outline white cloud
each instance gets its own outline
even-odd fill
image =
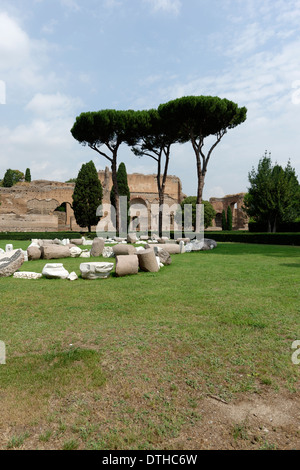
[[[11,68],[15,69],[21,66],[20,64],[24,66],[27,62],[30,56],[30,49],[31,49],[29,37],[21,28],[14,19],[10,17],[5,13],[0,13],[0,58],[1,70],[10,70]]]
[[[112,9],[121,5],[122,4],[121,1],[117,0],[104,0],[104,7],[108,9]]]
[[[79,159],[85,154],[84,149],[80,147],[71,135],[70,130],[74,121],[72,117],[48,120],[44,120],[39,117],[28,123],[17,126],[14,128],[0,128],[0,138],[3,143],[2,147],[3,157],[1,161],[2,174],[8,168],[12,167],[22,170],[30,166],[33,179],[65,180],[77,174],[77,168]]]
[[[195,95],[204,94],[223,97],[233,100],[242,106],[247,106],[252,115],[252,119],[266,116],[272,119],[272,112],[280,113],[291,104],[293,91],[292,87],[294,82],[300,79],[298,52],[300,48],[300,40],[288,43],[273,51],[263,51],[246,56],[237,62],[230,62],[230,66],[226,67],[218,73],[199,77],[189,81],[179,81],[168,88],[162,89],[161,94],[165,99],[171,99],[187,95]]]
[[[76,110],[83,105],[80,100],[60,93],[52,94],[37,93],[26,107],[27,112],[32,113],[32,119],[28,122],[11,128],[7,127],[1,129],[0,138],[3,143],[2,150],[5,157],[1,164],[2,168],[10,168],[12,160],[16,168],[30,167],[33,179],[65,180],[76,175],[78,171],[78,161],[85,153],[72,136],[70,130],[73,126]]]
[[[79,76],[79,79],[82,83],[89,84],[91,83],[91,78],[89,74],[85,73],[81,73]]]
[[[206,194],[207,199],[210,199],[212,197],[218,198],[222,198],[226,195],[222,187],[220,186],[212,186],[211,189],[210,187],[208,192],[207,190],[207,196]]]
[[[49,62],[49,53],[52,48],[57,46],[51,45],[45,41],[32,39],[24,30],[17,19],[2,12],[0,15],[0,78],[6,83],[8,104],[24,102],[32,92],[38,89],[42,91],[58,84],[58,79],[54,71],[48,68]]]
[[[82,101],[60,92],[52,92],[53,88],[58,90],[63,82],[62,78],[58,79],[55,71],[50,66],[50,54],[56,46],[51,45],[45,41],[32,39],[27,33],[18,19],[6,13],[0,13],[0,83],[6,85],[6,105],[3,109],[9,117],[14,106],[20,110],[14,125],[7,120],[0,127],[0,139],[2,143],[1,173],[11,167],[23,169],[27,167],[32,168],[32,175],[34,179],[65,179],[76,175],[78,157],[83,155],[83,151],[71,135],[70,130],[74,122],[74,117],[82,106]],[[22,118],[22,111],[26,111],[26,119]],[[76,168],[75,175],[71,174],[72,168]]]
[[[0,104],[6,104],[6,85],[4,81],[2,80],[0,80]]]
[[[210,95],[228,98],[248,108],[247,121],[236,129],[229,131],[215,150],[209,165],[204,190],[204,197],[223,196],[222,192],[229,193],[246,191],[248,186],[248,172],[256,165],[266,149],[272,152],[272,159],[285,167],[289,157],[296,173],[300,174],[300,163],[298,149],[300,144],[298,131],[299,125],[300,77],[299,60],[300,40],[296,36],[284,34],[288,29],[288,9],[284,3],[278,2],[274,3],[276,22],[269,23],[268,27],[256,16],[263,13],[254,9],[256,2],[249,1],[244,7],[251,13],[249,22],[238,24],[231,33],[226,29],[225,36],[214,37],[214,47],[217,42],[218,53],[223,53],[225,60],[222,65],[206,74],[202,74],[192,79],[184,76],[161,88],[157,101],[164,102],[170,99],[188,95]],[[183,190],[195,193],[195,187],[188,183],[188,173],[177,165],[177,170],[184,182]],[[265,2],[265,14],[271,14],[271,3]],[[280,7],[285,14],[284,18],[280,18]],[[191,152],[187,146],[187,155]],[[238,40],[241,32],[241,41]]]
[[[65,7],[74,12],[76,12],[80,11],[81,8],[80,7],[76,0],[60,0],[61,3],[63,7]]]
[[[58,21],[53,19],[51,20],[42,26],[42,30],[41,28],[42,33],[47,34],[53,34],[55,31],[56,25],[57,27]]]
[[[235,56],[239,58],[256,50],[257,48],[262,46],[270,39],[276,34],[273,28],[261,29],[260,24],[255,22],[248,25],[244,28],[242,33],[239,31],[235,34],[231,45],[226,52],[226,54],[231,56]]]
[[[182,5],[180,0],[144,0],[152,6],[154,12],[161,11],[168,13],[173,13],[171,14],[177,15],[180,13],[181,7]]]
[[[75,98],[69,97],[60,93],[52,94],[46,94],[38,93],[33,97],[31,101],[27,104],[26,109],[41,117],[45,119],[55,119],[64,118],[69,116],[73,116],[76,109],[80,106],[82,106],[81,100]]]
[[[243,191],[247,188],[247,173],[267,149],[272,152],[272,158],[285,165],[290,156],[293,167],[297,165],[299,143],[300,78],[299,59],[300,41],[297,36],[300,11],[300,0],[252,0],[192,1],[195,10],[191,12],[188,0],[125,0],[92,0],[86,3],[75,0],[57,0],[51,9],[34,8],[30,11],[18,0],[13,8],[8,0],[2,0],[1,5],[6,4],[6,13],[0,13],[0,103],[1,99],[1,80],[6,86],[6,106],[0,107],[3,118],[0,128],[1,154],[1,173],[11,166],[24,171],[24,167],[32,167],[33,178],[64,180],[76,176],[82,161],[93,159],[95,152],[76,143],[70,132],[75,117],[84,105],[71,94],[80,95],[89,108],[104,106],[117,107],[149,108],[173,98],[191,94],[209,94],[228,98],[248,108],[248,117],[245,123],[227,134],[216,149],[210,162],[205,184],[205,198]],[[169,173],[179,175],[183,183],[183,191],[189,195],[196,193],[195,157],[191,145],[173,147]],[[188,16],[202,13],[204,3],[209,11],[207,28],[198,29],[193,21],[177,31],[179,41],[173,41],[174,30],[159,23],[142,37],[140,28],[132,28],[134,22],[146,29],[149,25],[149,16],[145,14],[145,9],[160,17],[176,19],[181,12]],[[125,145],[120,151],[119,161],[125,161],[128,171],[152,173],[156,170],[151,159],[137,159]],[[110,62],[104,63],[100,43],[105,46]],[[104,168],[107,162],[95,156],[96,168]],[[127,67],[119,66],[117,73],[115,67],[125,55]],[[99,35],[108,28],[114,40],[111,44],[110,36]],[[57,37],[58,45],[41,39],[47,35],[52,41]],[[156,67],[160,56],[166,59],[163,66]],[[130,60],[134,59],[135,69],[131,68],[129,73]],[[132,80],[129,93],[127,84],[128,76]],[[165,44],[173,48],[168,56]],[[146,55],[148,59],[147,68],[142,60]],[[174,58],[181,61],[180,65],[175,64]],[[220,10],[215,16],[212,8]],[[128,19],[129,10],[133,18]],[[183,51],[189,51],[185,58]],[[131,10],[125,8],[129,3]],[[83,64],[84,70],[77,65]]]

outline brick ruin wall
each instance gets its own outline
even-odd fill
[[[23,182],[18,183],[11,188],[0,188],[0,231],[15,232],[20,231],[24,232],[65,231],[87,231],[77,225],[72,208],[72,196],[74,188],[74,183],[66,183],[42,180],[37,180],[30,183]],[[151,204],[158,204],[158,199],[156,175],[135,174],[128,174],[128,181],[131,197],[131,203],[140,204],[146,207],[149,215]],[[233,215],[233,229],[237,230],[246,229],[248,221],[242,209],[244,193],[234,194],[220,198],[211,198],[210,202],[217,213],[212,225],[211,229],[220,230],[221,226],[222,211],[230,205]],[[182,192],[181,180],[175,176],[167,176],[165,203],[169,205],[180,204],[185,196]],[[104,171],[99,171],[98,175],[103,187],[103,203],[110,203],[110,192],[112,185],[111,173],[107,167]],[[62,204],[66,207],[64,212],[55,210]]]
[[[215,219],[213,221],[211,229],[214,230],[222,230],[222,215],[223,209],[227,213],[228,206],[230,206],[232,213],[232,226],[233,230],[248,230],[248,218],[242,209],[244,200],[245,193],[239,193],[237,194],[224,196],[223,198],[210,198],[209,202],[211,203],[216,213]]]
[[[69,230],[76,231],[87,231],[77,225],[72,208],[72,196],[74,188],[74,183],[66,183],[42,180],[37,180],[30,183],[23,182],[19,183],[10,188],[0,188],[0,231],[14,232],[21,231],[36,232]],[[151,204],[158,202],[157,185],[155,175],[136,174],[128,174],[128,182],[131,194],[131,202],[144,204],[149,209]],[[165,202],[170,205],[181,202],[183,197],[180,179],[175,176],[168,176],[166,186],[166,195]],[[98,173],[103,187],[103,203],[110,203],[110,192],[112,185],[111,171],[107,168]],[[66,211],[62,212],[55,210],[64,203]]]
[[[57,214],[55,210],[64,202],[66,202],[66,213],[62,213],[65,218],[66,225],[70,224],[71,211],[72,196],[74,184],[70,184],[40,180],[29,183],[18,183],[10,188],[0,188],[0,231],[16,232],[19,231],[35,231],[39,232],[46,231],[58,231],[60,227],[59,219],[61,213]],[[65,228],[61,227],[62,231]]]
[[[130,191],[130,198],[131,202],[139,199],[143,201],[145,205],[149,206],[151,204],[158,203],[158,196],[156,175],[146,175],[137,173],[127,174],[128,183]],[[172,204],[181,202],[185,196],[182,192],[182,187],[180,179],[175,176],[168,176],[166,181],[165,196],[166,203]],[[104,171],[99,171],[98,174],[103,187],[103,202],[110,202],[110,193],[112,186],[112,178],[111,173],[107,167]]]

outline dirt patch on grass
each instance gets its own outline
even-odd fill
[[[186,428],[178,438],[168,441],[165,447],[169,449],[202,450],[256,450],[260,449],[295,450],[300,450],[300,405],[299,396],[283,393],[279,395],[269,392],[262,395],[245,396],[232,403],[227,403],[213,397],[208,397],[203,400],[198,410],[202,417],[201,421],[192,427]]]
[[[149,445],[143,445],[144,450],[300,450],[300,403],[297,395],[286,392],[277,393],[266,391],[260,394],[245,395],[228,403],[215,396],[200,397],[193,411],[200,418],[181,425],[175,420],[173,424],[178,425],[173,438],[171,429],[166,433],[149,434]],[[16,448],[20,450],[43,449],[58,450],[72,447],[80,450],[93,448],[91,442],[99,449],[117,450],[138,449],[142,442],[146,443],[145,436],[145,427],[137,421],[137,415],[142,415],[142,410],[146,411],[145,405],[141,406],[141,397],[135,396],[134,390],[127,406],[127,415],[123,411],[121,420],[111,396],[112,388],[104,387],[101,397],[96,398],[92,394],[80,395],[62,399],[57,398],[48,402],[48,413],[39,415],[37,408],[30,417],[21,407],[18,413],[5,413],[2,409],[0,449]],[[152,403],[152,410],[143,415],[143,419],[149,419],[153,425],[157,419],[154,403]],[[121,421],[125,422],[128,430],[124,431]],[[156,424],[157,429],[164,430]],[[8,396],[5,401],[9,404]]]
[[[149,349],[146,339],[143,343],[134,338],[123,336],[123,345],[112,344],[100,354],[90,346],[88,351],[75,348],[70,356],[70,351],[34,358],[44,374],[45,359],[48,369],[55,366],[55,378],[60,371],[64,372],[65,360],[70,370],[73,366],[77,374],[69,375],[67,382],[43,380],[44,386],[38,391],[33,387],[24,386],[21,377],[22,368],[15,366],[17,372],[14,384],[0,392],[2,406],[0,412],[0,449],[39,450],[93,450],[256,450],[263,449],[300,450],[300,412],[299,389],[295,385],[294,392],[290,391],[283,385],[275,389],[251,375],[252,385],[247,391],[231,394],[227,382],[218,380],[216,387],[212,387],[213,376],[210,369],[199,371],[199,365],[193,362],[192,350],[183,347],[175,338],[172,348],[153,340]],[[91,376],[98,368],[105,380],[99,381]],[[239,376],[229,376],[231,386],[236,385]],[[86,365],[85,375],[82,367],[83,359]],[[59,358],[61,367],[56,366]],[[39,383],[34,375],[34,383]]]
[[[40,394],[34,388],[11,386],[0,392],[2,406],[0,412],[0,449],[41,450],[79,449],[112,450],[142,449],[147,450],[256,450],[262,449],[300,450],[300,404],[298,387],[293,394],[283,386],[276,391],[258,380],[256,386],[252,385],[252,391],[242,392],[236,394],[224,393],[225,387],[215,388],[215,392],[208,388],[204,375],[200,376],[196,367],[192,368],[189,351],[182,351],[179,362],[171,347],[164,352],[161,345],[153,344],[150,352],[144,344],[141,350],[134,344],[128,344],[126,348],[111,348],[101,357],[88,351],[77,351],[78,355],[58,354],[50,357],[49,367],[57,364],[56,359],[71,361],[68,368],[75,367],[82,380],[78,382],[72,375],[63,386],[60,381],[53,383],[46,380]],[[91,373],[97,368],[104,373],[106,381],[91,380]],[[81,361],[85,358],[87,367],[86,374],[82,375]],[[61,370],[56,367],[55,376]],[[17,368],[19,378],[22,369]],[[209,386],[213,378],[209,375]],[[91,363],[87,359],[97,361]]]

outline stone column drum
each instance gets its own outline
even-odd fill
[[[116,256],[116,275],[119,277],[130,275],[137,274],[139,269],[139,263],[138,256],[134,254],[135,255],[120,255]]]
[[[105,243],[104,239],[100,238],[95,238],[93,241],[90,254],[91,257],[97,257],[101,256],[105,245]]]
[[[132,245],[122,244],[118,244],[114,246],[113,247],[113,251],[115,256],[122,255],[132,255],[136,253],[136,250],[134,246]]]
[[[139,262],[139,267],[142,271],[151,272],[158,272],[159,268],[155,253],[153,249],[149,248],[137,254]]]

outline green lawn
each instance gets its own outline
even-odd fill
[[[218,243],[218,247],[208,252],[196,252],[172,256],[172,263],[154,274],[141,272],[137,275],[118,278],[112,274],[110,278],[91,281],[80,279],[76,281],[61,280],[0,278],[1,311],[0,338],[6,344],[6,365],[0,365],[0,394],[2,402],[0,417],[0,448],[143,449],[164,448],[164,442],[176,437],[187,424],[192,426],[201,420],[197,405],[209,393],[229,403],[244,394],[262,393],[266,388],[277,393],[283,391],[296,396],[299,391],[299,367],[291,362],[292,342],[300,339],[299,303],[300,247]],[[80,275],[79,264],[88,260],[69,258],[60,260],[66,269]],[[46,260],[23,263],[21,270],[41,272]],[[15,248],[27,248],[28,242],[0,241],[0,248],[11,242]],[[93,260],[112,261],[103,258]]]

